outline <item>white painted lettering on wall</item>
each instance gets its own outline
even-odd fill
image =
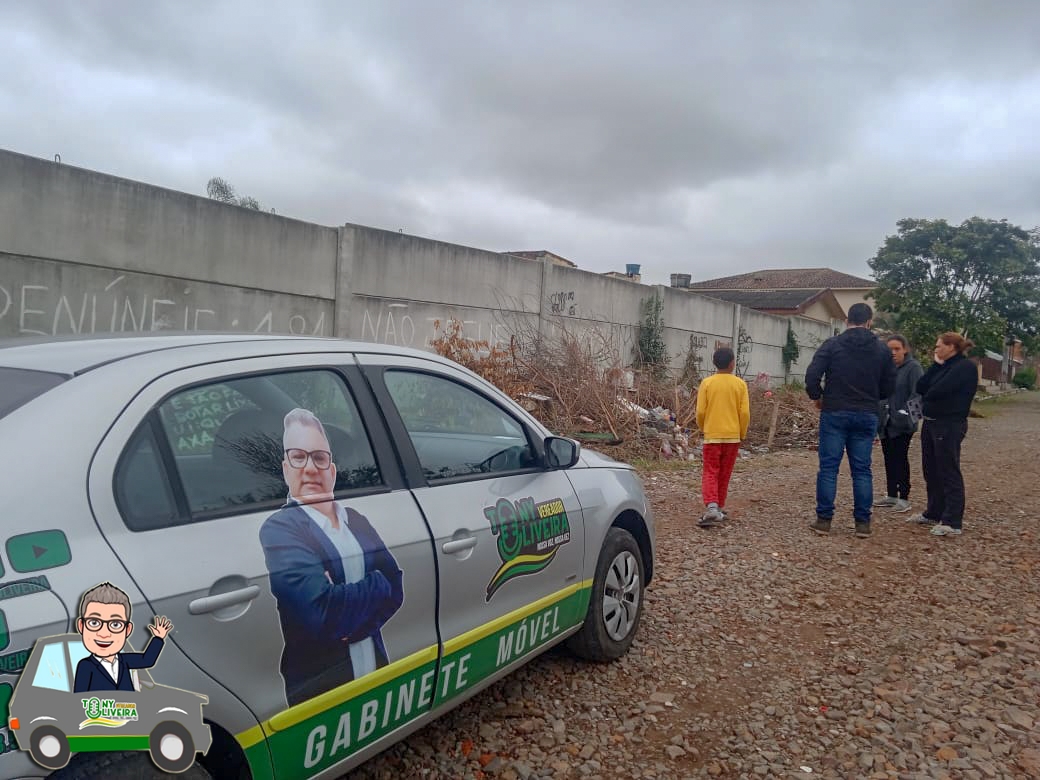
[[[247,308],[239,305],[226,312],[191,302],[192,289],[188,286],[177,299],[138,291],[126,291],[126,276],[117,276],[102,288],[73,293],[39,284],[0,285],[0,329],[22,335],[90,334],[108,332],[142,332],[164,330],[198,331],[203,330],[231,330],[325,336],[326,313],[317,307],[315,312],[285,314],[277,314],[272,310],[249,311],[237,316],[234,311]]]
[[[408,303],[397,302],[380,304],[374,316],[368,307],[363,310],[361,339],[400,346],[430,349],[432,340],[438,335],[435,323],[439,321],[443,326],[451,316],[447,314],[441,317],[414,315],[415,309],[410,309]],[[478,341],[487,340],[492,347],[508,342],[508,337],[503,338],[504,326],[499,323],[461,318],[463,337]],[[495,315],[489,313],[489,319]]]

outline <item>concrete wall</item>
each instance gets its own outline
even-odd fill
[[[465,336],[503,346],[514,332],[548,332],[553,328],[594,329],[614,340],[624,361],[632,360],[643,299],[656,294],[663,300],[664,338],[673,366],[681,366],[691,345],[708,371],[712,351],[738,333],[735,305],[671,288],[646,285],[558,265],[351,224],[332,229],[74,167],[0,150],[0,336],[176,329],[316,334],[428,348],[439,321],[461,320]],[[740,309],[741,349],[745,377],[765,373],[778,382],[785,376],[779,353],[787,337],[788,319]],[[792,319],[803,353],[791,374],[802,375],[815,347],[830,333],[828,327],[802,318]]]

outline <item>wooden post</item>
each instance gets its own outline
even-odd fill
[[[779,400],[774,398],[773,403],[773,407],[766,446],[771,448],[775,436],[778,413],[779,405]]]

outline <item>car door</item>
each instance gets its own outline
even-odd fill
[[[412,474],[412,490],[434,535],[440,585],[438,621],[444,648],[436,700],[442,702],[498,675],[534,650],[559,637],[583,619],[583,520],[581,508],[565,472],[545,468],[537,439],[514,408],[490,386],[474,384],[467,374],[438,362],[376,355],[358,355]]]
[[[358,374],[347,354],[266,357],[194,366],[162,376],[141,390],[100,446],[90,476],[90,494],[99,526],[157,613],[173,620],[172,640],[205,671],[243,700],[263,727],[237,736],[251,757],[270,746],[279,777],[308,777],[379,741],[432,708],[437,652],[436,573],[429,531],[412,495],[406,490],[377,408]],[[341,521],[335,524],[308,495],[320,492],[307,479],[334,493]]]

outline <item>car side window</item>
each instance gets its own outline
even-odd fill
[[[42,650],[38,667],[32,683],[34,687],[44,688],[66,692],[71,690],[68,675],[64,644],[59,641],[48,645]]]
[[[344,381],[333,371],[316,369],[242,376],[184,388],[165,399],[156,410],[156,426],[144,426],[123,455],[116,478],[116,493],[126,524],[133,530],[147,530],[234,512],[256,511],[285,503],[291,490],[284,477],[286,417],[296,409],[292,419],[314,429],[321,441],[306,447],[307,464],[317,464],[334,493],[381,486],[383,481],[361,416]],[[173,468],[184,493],[188,517],[179,514],[161,499],[164,484],[169,484],[163,467]],[[160,451],[169,452],[168,462],[163,463]]]
[[[522,425],[499,406],[476,391],[448,378],[416,371],[389,369],[384,373],[384,382],[409,434],[427,480],[447,479],[536,468],[540,463]]]
[[[177,523],[179,514],[174,497],[169,477],[165,469],[153,426],[149,418],[134,433],[117,466],[115,485],[117,502],[128,525],[136,530],[146,530],[165,527]]]

